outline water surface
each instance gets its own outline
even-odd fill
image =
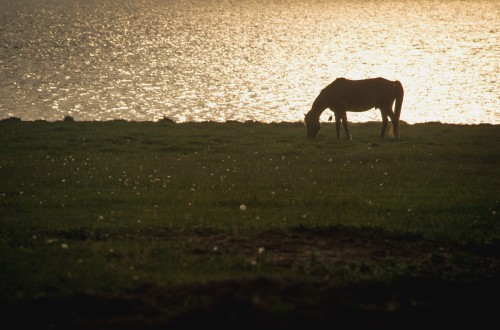
[[[68,115],[78,120],[157,120],[166,116],[176,121],[196,121],[255,120],[265,122],[302,120],[319,91],[337,77],[356,79],[380,76],[402,82],[406,92],[401,119],[411,123],[434,121],[449,123],[500,123],[500,19],[500,1],[363,1],[245,0],[241,1],[179,0],[0,0],[0,118],[15,116],[27,120],[41,119],[59,120]],[[381,120],[379,112],[374,110],[366,113],[348,115],[351,121]],[[324,112],[323,121],[331,114]]]

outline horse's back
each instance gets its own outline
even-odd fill
[[[344,90],[373,89],[371,90],[384,89],[393,86],[395,82],[381,77],[376,78],[372,78],[359,80],[352,80],[344,78],[338,78],[329,85],[324,89],[333,88]]]
[[[352,80],[344,78],[338,78],[323,90],[324,97],[328,98],[332,108],[348,108],[349,111],[365,111],[371,108],[379,108],[393,102],[395,97],[394,88],[395,82],[379,77],[360,80]]]

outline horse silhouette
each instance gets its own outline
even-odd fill
[[[380,109],[383,124],[380,138],[384,137],[388,122],[388,116],[393,124],[394,139],[399,139],[399,134],[398,127],[404,94],[403,85],[398,81],[391,81],[380,77],[371,79],[359,80],[351,80],[343,78],[338,78],[322,90],[314,101],[311,109],[305,116],[305,120],[308,138],[315,138],[320,128],[319,118],[322,112],[328,108],[334,112],[335,117],[337,138],[340,139],[340,123],[342,122],[347,138],[351,140],[351,134],[349,133],[346,113],[347,111],[358,112],[363,112],[375,108]],[[395,100],[395,108],[393,113],[392,106]]]

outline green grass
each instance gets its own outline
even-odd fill
[[[218,123],[198,123],[58,122],[54,123],[2,121],[0,128],[0,297],[7,299],[27,299],[48,295],[81,293],[88,294],[107,294],[148,285],[171,287],[220,281],[262,278],[322,281],[335,285],[368,281],[385,281],[402,276],[438,276],[444,278],[483,276],[464,264],[472,255],[456,257],[452,250],[471,246],[498,249],[500,229],[500,127],[491,125],[465,126],[436,124],[402,125],[400,141],[378,139],[380,123],[351,124],[352,141],[336,140],[333,126],[324,124],[317,140],[307,140],[302,124]],[[329,234],[339,232],[353,240],[370,241],[373,246],[379,246],[377,238],[397,244],[384,259],[344,255],[341,262],[328,256],[329,250],[307,243],[319,238],[330,244]],[[431,250],[417,262],[393,255],[401,242],[426,247],[438,245],[446,250],[435,250],[434,261]],[[294,242],[297,251],[291,254],[283,250],[285,236]],[[482,274],[487,277],[498,275],[497,267]],[[305,256],[300,258],[301,244],[305,244]],[[283,265],[282,255],[292,260]]]

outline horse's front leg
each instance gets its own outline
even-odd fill
[[[337,139],[340,139],[340,127],[341,117],[339,113],[335,111],[334,114],[335,116],[336,130]]]
[[[343,112],[342,113],[342,119],[343,125],[346,135],[347,139],[352,140],[352,136],[351,136],[348,128],[348,124],[347,120],[346,111],[345,111]]]

